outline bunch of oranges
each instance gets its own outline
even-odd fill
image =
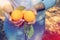
[[[26,11],[26,10],[19,11],[21,10],[14,10],[11,15],[12,20],[17,21],[21,19],[23,19],[28,22],[31,22],[35,20],[36,18],[35,14],[30,10]]]

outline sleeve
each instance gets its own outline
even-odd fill
[[[3,9],[5,5],[11,5],[10,1],[8,0],[0,0],[0,8]]]
[[[47,9],[55,5],[56,4],[56,0],[43,0],[44,6],[45,4],[45,9]]]

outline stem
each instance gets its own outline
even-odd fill
[[[28,32],[30,31],[31,25],[32,24],[27,24],[25,21],[24,26],[24,32],[26,33],[27,39],[28,40]]]

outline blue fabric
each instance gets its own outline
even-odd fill
[[[24,27],[18,28],[11,22],[9,21],[7,17],[6,16],[4,24],[4,28],[6,35],[8,39],[9,40],[27,40],[26,36],[24,32],[24,28],[23,30]],[[35,24],[33,25],[34,31],[34,33],[30,40],[38,40],[42,40],[42,38],[45,28],[45,10],[40,10],[42,11],[37,12],[37,15],[36,20],[37,20]],[[44,3],[45,7],[45,9],[47,9],[51,7],[55,4],[56,0],[34,0],[36,1],[32,0],[11,0],[11,2],[14,7],[15,8],[21,5],[26,7],[26,9],[29,9],[34,5],[40,2],[43,3]],[[38,36],[38,39],[37,38]]]
[[[23,26],[19,28],[16,26],[6,18],[5,22],[4,23],[4,28],[6,35],[8,39],[9,40],[25,40],[25,35]]]
[[[14,7],[15,10],[18,6],[23,6],[27,8],[25,9],[27,9],[31,8],[32,4],[31,5],[31,0],[11,0],[11,2]]]
[[[43,2],[45,6],[45,9],[47,9],[55,5],[57,0],[44,0]]]

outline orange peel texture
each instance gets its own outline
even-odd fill
[[[31,11],[30,10],[28,11],[23,11],[24,15],[24,20],[28,22],[33,22],[36,18],[35,14]]]
[[[11,15],[12,20],[17,21],[23,18],[23,15],[21,11],[19,10],[14,10]]]

